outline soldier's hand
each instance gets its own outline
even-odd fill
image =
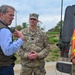
[[[32,57],[31,53],[28,53],[28,58],[31,59],[32,59]]]
[[[23,35],[20,31],[16,30],[15,31],[13,34],[14,36],[22,39],[23,40],[24,40],[24,36]]]
[[[38,56],[39,55],[35,52],[32,52],[28,53],[28,58],[31,59],[36,60]]]
[[[31,52],[32,56],[32,57],[35,61],[38,57],[38,56],[37,52]]]

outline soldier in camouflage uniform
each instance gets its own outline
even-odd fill
[[[47,55],[48,55],[50,50],[50,46],[49,39],[44,32],[41,32],[43,31],[39,28],[37,28],[38,18],[39,15],[34,13],[32,13],[31,15],[30,13],[29,19],[30,27],[26,28],[22,30],[21,31],[25,37],[25,41],[23,42],[25,42],[22,46],[18,53],[21,58],[21,63],[22,67],[21,70],[21,74],[19,75],[34,75],[32,74],[37,75],[45,75],[46,74],[45,67],[45,60],[44,60]]]

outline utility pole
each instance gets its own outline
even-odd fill
[[[61,0],[61,21],[62,23],[62,19],[63,9],[63,0]]]
[[[17,11],[15,11],[15,24],[17,30]]]

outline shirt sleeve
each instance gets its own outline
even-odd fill
[[[0,45],[3,52],[6,56],[9,56],[16,52],[18,49],[19,51],[19,49],[23,43],[22,39],[21,38],[17,38],[19,39],[12,42],[12,34],[8,29],[4,28],[0,30]]]
[[[50,51],[50,44],[49,39],[45,34],[43,37],[43,44],[44,48],[38,53],[38,59],[41,59],[47,57]]]

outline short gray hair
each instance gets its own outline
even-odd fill
[[[0,13],[2,13],[6,14],[7,13],[7,9],[10,8],[15,11],[15,8],[11,6],[7,5],[4,5],[0,6]]]

